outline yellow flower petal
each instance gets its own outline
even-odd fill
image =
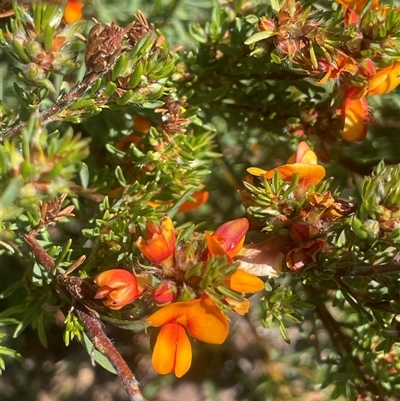
[[[256,167],[251,167],[247,169],[247,172],[252,175],[257,176],[261,176],[266,175],[264,174],[268,172],[267,171]]]
[[[235,291],[243,293],[252,293],[260,291],[264,288],[264,282],[259,278],[242,270],[238,269],[234,274],[230,276],[229,283],[229,288]]]

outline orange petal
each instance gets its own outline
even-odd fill
[[[343,133],[343,138],[348,141],[360,141],[365,139],[367,133],[368,123],[367,125],[369,114],[368,109],[368,105],[365,97],[355,100],[350,99],[350,96],[346,96],[342,108],[342,119],[344,120]]]
[[[162,235],[155,234],[153,238],[149,241],[145,240],[140,236],[136,243],[140,250],[151,262],[159,264],[168,259],[173,255],[173,249],[172,251]]]
[[[171,259],[174,255],[176,243],[176,239],[174,227],[172,220],[167,215],[161,219],[161,224],[159,227],[155,222],[149,221],[146,224],[146,235],[147,239],[139,238],[136,243],[142,253],[152,262],[160,264],[168,259]]]
[[[216,344],[220,344],[224,342],[229,332],[229,325],[226,318],[209,296],[203,296],[202,297],[189,301],[173,303],[163,307],[151,315],[147,319],[153,327],[158,327],[167,323],[176,322],[180,324],[186,328],[191,336],[205,342]]]
[[[227,256],[229,262],[231,263],[233,262],[232,258],[231,258],[218,240],[218,237],[211,234],[210,232],[206,231],[205,233],[205,237],[207,246],[209,253],[216,256],[217,257],[221,257],[225,255]]]
[[[186,328],[191,336],[205,342],[213,344],[222,344],[225,340],[229,332],[229,324],[225,316],[209,296],[203,296],[200,303],[196,304],[196,306],[190,310],[190,314],[187,318],[187,323]]]
[[[135,135],[129,135],[125,136],[120,140],[115,143],[115,147],[120,150],[122,150],[126,152],[129,150],[131,144],[137,144],[142,138],[142,137]]]
[[[209,192],[207,191],[197,191],[192,194],[192,196],[195,201],[187,201],[182,204],[177,211],[182,212],[187,212],[191,211],[195,209],[206,202],[208,200],[209,196]]]
[[[190,341],[184,329],[180,324],[174,323],[169,323],[164,325],[163,325],[157,337],[152,356],[152,364],[157,373],[162,374],[167,374],[174,371],[177,377],[182,377],[187,372],[190,367],[192,358],[192,353]]]
[[[137,279],[133,274],[126,270],[122,269],[112,269],[99,274],[94,281],[99,287],[94,298],[97,299],[108,298],[104,301],[104,305],[114,310],[118,310],[127,305],[135,301],[139,297],[141,292],[138,287]]]
[[[82,14],[81,10],[83,7],[83,3],[79,1],[75,0],[68,0],[68,2],[66,8],[64,12],[64,17],[65,21],[69,24],[77,21],[82,18]]]
[[[328,71],[326,73],[321,79],[317,81],[318,84],[322,84],[326,83],[331,76],[332,74],[332,67],[329,67]]]
[[[175,249],[176,241],[175,230],[174,225],[170,217],[166,216],[161,219],[161,230],[164,237],[167,243],[169,244],[170,248]]]
[[[335,0],[336,2],[352,8],[358,13],[361,13],[368,3],[369,0]],[[374,0],[372,3],[372,6],[375,7],[380,4],[378,0]]]
[[[122,269],[110,269],[99,274],[94,280],[94,281],[99,287],[108,286],[112,288],[121,288],[125,286],[130,283],[136,283],[136,277],[130,272],[126,270]]]
[[[238,269],[234,274],[230,276],[229,281],[229,286],[232,290],[243,293],[252,293],[260,291],[264,288],[264,282],[259,278],[242,270]]]
[[[265,177],[269,179],[272,178],[275,171],[278,171],[280,176],[282,180],[287,181],[292,181],[296,173],[299,173],[300,177],[299,183],[302,187],[307,188],[312,184],[320,182],[326,174],[324,167],[319,165],[298,163],[294,163],[292,164],[286,164],[273,169],[268,171]]]
[[[149,200],[151,201],[147,201],[147,205],[151,207],[155,208],[163,206],[167,206],[165,205],[172,207],[173,205],[173,203],[172,202],[164,201],[153,201]]]
[[[375,95],[379,95],[387,93],[395,89],[400,83],[400,62],[396,62],[391,66],[383,69],[377,72],[374,77],[370,79],[368,95],[372,96]]]
[[[177,347],[176,354],[175,371],[175,375],[179,378],[183,376],[189,369],[191,365],[192,357],[192,350],[190,341],[183,327],[179,325],[178,334]]]

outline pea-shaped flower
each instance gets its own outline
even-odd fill
[[[187,372],[190,367],[192,359],[192,349],[188,334],[192,337],[204,342],[212,344],[222,344],[225,340],[229,331],[229,325],[227,319],[214,302],[209,296],[204,295],[199,298],[188,301],[173,303],[163,307],[147,318],[147,319],[153,327],[162,327],[157,336],[152,356],[152,364],[157,373],[162,374],[175,373],[176,377],[181,377]]]
[[[267,171],[259,168],[253,167],[246,169],[251,174],[257,176],[261,176],[271,180],[275,172],[278,172],[281,179],[290,182],[292,181],[297,172],[299,175],[299,185],[302,189],[306,189],[312,184],[320,182],[325,175],[325,168],[317,164],[318,160],[316,155],[310,148],[306,142],[302,141],[299,144],[296,151],[288,160],[286,164],[279,166]]]
[[[134,302],[140,295],[140,291],[138,285],[137,280],[134,274],[124,269],[113,269],[100,273],[94,280],[99,288],[95,295],[96,299],[108,298],[104,301],[104,305],[114,310],[118,310],[127,305]]]

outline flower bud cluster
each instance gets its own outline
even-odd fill
[[[16,7],[17,18],[11,20],[9,29],[0,38],[7,52],[15,58],[22,64],[21,77],[29,84],[39,85],[55,93],[54,86],[48,78],[47,73],[66,74],[77,69],[78,65],[75,60],[79,48],[83,47],[83,43],[78,34],[84,26],[84,21],[78,21],[70,26],[63,21],[63,11],[57,4],[43,3],[36,3],[36,15],[41,17],[33,20],[29,12],[22,7]]]

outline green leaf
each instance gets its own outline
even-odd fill
[[[9,286],[2,292],[0,294],[0,299],[3,299],[8,297],[12,295],[17,290],[25,285],[23,281],[21,280],[15,282]]]
[[[290,345],[291,341],[289,337],[283,322],[282,320],[279,320],[279,329],[282,336],[284,340],[288,345],[289,343]]]
[[[279,12],[280,10],[280,4],[279,0],[270,0],[270,3],[272,8],[275,12]]]
[[[150,327],[150,323],[148,321],[144,320],[125,320],[113,318],[109,316],[103,315],[105,316],[101,316],[101,319],[110,323],[116,326],[126,330],[132,330],[136,332],[139,332],[144,330],[149,327]]]
[[[90,106],[94,105],[95,101],[93,98],[88,98],[90,99],[80,99],[74,103],[69,107],[71,111],[72,110],[75,110],[84,109]]]
[[[104,96],[107,98],[112,96],[116,90],[117,89],[117,85],[113,82],[111,82],[111,81],[107,83],[104,93]]]
[[[86,189],[87,187],[88,189],[89,181],[89,170],[87,164],[82,162],[80,172],[79,170],[79,175],[82,187]]]
[[[28,309],[27,310],[22,321],[19,323],[15,330],[13,334],[13,338],[15,338],[19,336],[22,332],[31,322],[36,315],[41,309],[44,304],[47,300],[48,297],[46,293],[46,295],[39,299],[33,306]]]
[[[244,43],[246,45],[250,45],[257,42],[268,38],[276,35],[277,33],[274,31],[262,31],[254,34],[247,39],[246,40]]]
[[[1,196],[0,201],[1,206],[14,206],[16,200],[19,196],[19,191],[23,185],[22,181],[18,178],[13,178],[9,183],[3,192]]]
[[[101,366],[108,371],[113,374],[117,374],[114,368],[106,356],[105,356],[96,349],[95,348],[88,336],[83,331],[83,339],[82,343],[84,347],[92,359],[98,363]]]
[[[126,186],[127,184],[126,180],[124,176],[124,174],[121,167],[119,166],[117,166],[115,170],[115,175],[118,180],[120,185],[122,186]]]

